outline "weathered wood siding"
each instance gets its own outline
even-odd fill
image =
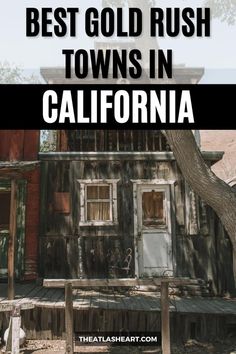
[[[170,147],[167,140],[160,130],[69,130],[65,131],[61,131],[58,137],[58,151],[117,151],[151,151],[155,152],[159,151],[170,151]]]
[[[36,165],[35,169],[24,171],[21,167],[18,171],[16,167],[11,172],[9,167],[9,175],[7,178],[4,174],[0,174],[0,181],[10,184],[11,175],[18,179],[20,186],[18,195],[17,224],[18,225],[17,233],[19,241],[17,245],[16,256],[16,275],[18,279],[32,280],[37,278],[38,272],[38,254],[39,232],[39,209],[40,187],[40,169]],[[40,130],[0,130],[0,161],[38,161],[39,142]],[[0,264],[0,268],[5,268],[6,262],[7,246],[8,242],[6,236],[0,240],[4,254],[4,266]],[[4,277],[6,277],[6,271],[4,271]],[[4,207],[0,204],[0,208]]]
[[[0,130],[0,161],[18,161],[22,160],[29,161],[33,161],[38,159],[39,144],[39,140],[40,130]]]
[[[230,242],[213,211],[201,201],[187,186],[177,166],[175,161],[162,161],[129,159],[79,160],[72,159],[64,161],[56,160],[42,160],[41,165],[41,230],[40,253],[41,275],[45,277],[59,278],[64,277],[115,277],[134,276],[134,225],[133,188],[132,179],[157,179],[176,180],[176,184],[171,189],[173,236],[173,253],[176,275],[202,279],[211,283],[212,291],[216,294],[223,294],[234,291],[232,265],[232,254]],[[80,191],[78,179],[118,179],[117,190],[118,225],[110,226],[79,226],[80,202]],[[54,210],[54,192],[69,193],[70,212],[66,214],[59,213]],[[123,262],[129,248],[132,250],[132,263],[130,271],[126,272],[122,270]],[[116,271],[111,267],[115,265]]]
[[[175,222],[176,230],[176,275],[202,279],[208,282],[213,294],[218,295],[224,295],[235,293],[235,289],[233,271],[232,249],[230,240],[219,219],[211,208],[204,203],[197,195],[193,197],[185,183],[179,171],[178,174],[178,183],[175,187],[175,194],[176,198],[174,203],[176,204]]]
[[[38,270],[40,261],[38,257],[39,253],[38,247],[39,243],[39,224],[40,210],[39,212],[40,204],[40,168],[38,167],[33,170],[25,173],[24,176],[27,185],[26,194],[25,217],[25,250],[24,273],[24,280],[32,280],[38,278]]]
[[[21,179],[17,180],[18,187],[17,200],[17,232],[16,255],[16,278],[22,280],[32,280],[37,278],[38,274],[38,254],[39,232],[39,209],[40,185],[39,180],[40,176],[38,167],[32,171],[23,173]],[[0,273],[3,278],[7,278],[7,259],[8,237],[8,233],[6,234],[0,233]],[[0,188],[8,187],[10,189],[10,179],[0,179]]]

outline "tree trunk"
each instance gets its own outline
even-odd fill
[[[236,195],[227,184],[216,176],[207,165],[204,160],[194,138],[191,130],[166,130],[165,133],[180,169],[185,179],[196,193],[216,212],[229,236],[233,247],[233,263],[234,277],[236,282]]]

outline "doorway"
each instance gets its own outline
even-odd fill
[[[170,185],[137,185],[137,232],[136,230],[137,239],[136,245],[137,245],[138,260],[137,264],[138,268],[138,276],[142,277],[147,276],[173,276],[172,243],[170,201]]]
[[[8,244],[10,225],[10,218],[11,196],[11,180],[0,180],[0,279],[7,279],[8,273]],[[24,271],[24,264],[25,242],[25,226],[26,192],[26,180],[17,180],[17,207],[16,214],[17,222],[16,239],[15,262],[15,275],[17,279],[21,279],[23,275]]]

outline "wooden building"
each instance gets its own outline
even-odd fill
[[[9,256],[9,244],[12,238],[11,232],[15,233],[13,262],[16,266],[11,271],[15,272],[16,279],[21,280],[32,280],[37,278],[38,248],[39,212],[40,178],[38,157],[39,145],[39,131],[9,130],[1,130],[0,133],[0,278],[6,279],[8,275]],[[11,231],[14,217],[12,214],[15,214],[16,222],[15,231]],[[14,194],[13,189],[15,189],[15,205],[13,208],[14,198]]]
[[[160,131],[123,131],[72,130],[58,132],[57,152],[40,153],[41,169],[41,205],[40,252],[41,276],[49,278],[63,278],[143,277],[157,275],[172,275],[199,279],[206,283],[214,294],[224,294],[234,292],[231,243],[215,214],[187,185],[178,167],[173,154],[165,138]],[[176,78],[180,77],[180,81],[189,83],[198,82],[202,75],[202,70],[189,70],[181,68],[176,71]],[[48,83],[63,83],[63,70],[42,69],[41,73]],[[202,152],[205,160],[210,167],[222,158],[224,152]]]
[[[195,282],[199,279],[211,288],[212,293],[222,295],[234,292],[234,284],[231,243],[216,215],[187,185],[179,169],[165,137],[160,131],[132,131],[74,130],[57,132],[57,151],[40,153],[38,158],[39,144],[39,131],[0,131],[0,270],[1,278],[6,278],[11,199],[11,184],[14,180],[17,185],[15,270],[17,279],[34,279],[38,276],[50,278],[65,278],[146,277],[156,275],[173,275],[183,277],[191,277]],[[203,152],[204,160],[211,166],[222,158],[223,152]],[[63,76],[60,70],[44,70],[42,75],[51,82]],[[189,82],[200,78],[202,73],[196,70],[186,76]]]
[[[233,291],[232,253],[230,242],[214,212],[189,188],[179,170],[174,157],[163,135],[158,131],[90,131],[69,131],[61,132],[59,149],[64,151],[40,154],[42,179],[41,210],[41,227],[40,238],[42,273],[44,277],[62,278],[75,277],[101,278],[106,277],[142,277],[156,275],[171,275],[201,279],[210,283],[215,294]],[[223,152],[203,152],[204,159],[210,166],[222,158]]]

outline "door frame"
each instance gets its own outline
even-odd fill
[[[146,189],[158,187],[163,188],[163,190],[169,190],[168,195],[169,193],[169,211],[170,219],[168,223],[168,227],[170,230],[172,245],[172,255],[173,273],[174,276],[176,272],[176,258],[175,253],[176,255],[175,238],[175,224],[174,220],[175,210],[175,206],[173,202],[174,200],[174,187],[176,183],[176,180],[152,179],[151,180],[143,179],[136,180],[132,179],[131,181],[133,184],[133,195],[134,227],[134,240],[135,260],[134,265],[135,263],[135,277],[140,277],[141,270],[139,266],[140,263],[139,259],[143,255],[139,253],[140,245],[141,241],[139,237],[139,208],[138,203],[140,187],[148,188]]]
[[[22,279],[24,273],[25,263],[25,237],[26,215],[26,193],[27,183],[26,179],[19,179],[15,182],[17,182],[17,202],[16,206],[17,210],[16,209],[17,227],[16,234],[15,257],[15,276],[17,280]],[[11,191],[11,179],[0,179],[0,191]],[[8,268],[1,268],[0,274],[0,279],[6,279],[8,275],[7,274]],[[1,232],[2,240],[5,236],[6,242],[6,248],[8,251],[8,238],[9,232]],[[7,261],[7,255],[6,256],[6,263]],[[1,267],[1,261],[0,266]]]

